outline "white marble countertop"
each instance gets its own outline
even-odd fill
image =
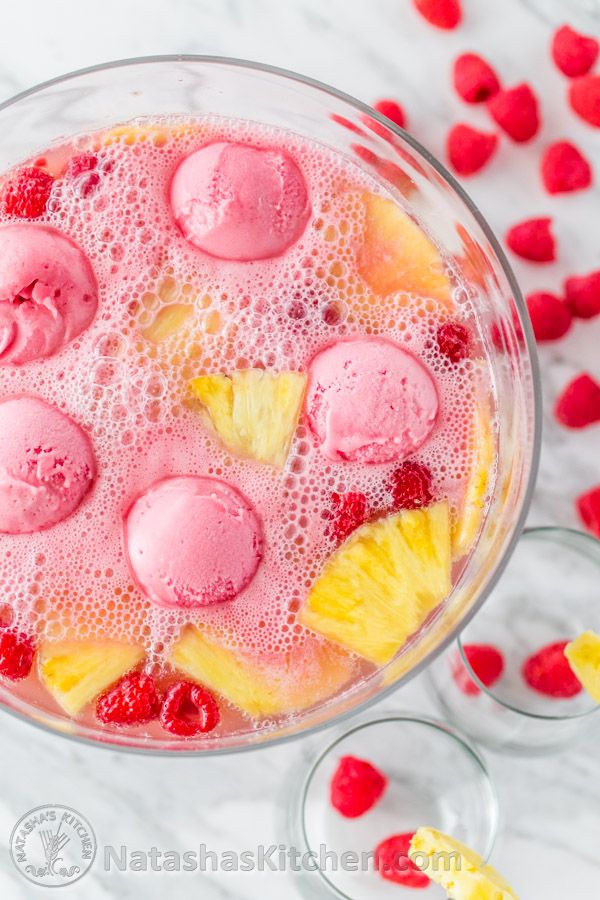
[[[530,78],[542,96],[546,115],[541,139],[516,151],[506,141],[488,174],[470,181],[468,188],[491,224],[501,232],[514,221],[535,214],[555,214],[562,253],[558,263],[540,268],[515,265],[524,289],[557,289],[567,271],[585,272],[600,265],[598,186],[584,195],[551,199],[543,193],[535,170],[541,142],[571,135],[594,160],[600,183],[599,134],[575,121],[566,108],[564,79],[553,69],[547,49],[556,7],[584,6],[587,0],[464,0],[468,21],[452,34],[432,31],[413,11],[409,0],[94,0],[27,0],[3,4],[0,38],[0,99],[63,72],[111,59],[174,52],[222,54],[254,59],[293,69],[335,85],[369,102],[383,96],[397,96],[407,108],[411,131],[435,152],[441,154],[447,126],[458,119],[484,124],[485,112],[461,105],[450,90],[449,64],[459,51],[479,48],[495,62],[508,84]],[[7,838],[17,819],[30,808],[49,801],[74,806],[91,820],[101,844],[184,850],[202,843],[213,849],[242,849],[286,841],[283,823],[290,782],[300,777],[312,752],[327,741],[328,734],[247,755],[206,760],[147,758],[117,754],[56,739],[4,715],[1,720],[0,831],[0,897],[21,900],[41,894],[18,874],[9,860]],[[562,900],[565,896],[590,899],[600,894],[600,755],[595,743],[559,757],[528,760],[488,755],[504,812],[501,839],[493,859],[526,900]],[[290,874],[106,874],[97,864],[83,882],[68,889],[71,898],[174,898],[296,898],[300,896]],[[542,465],[531,523],[577,525],[572,498],[600,480],[598,427],[576,435],[562,433],[546,412]],[[567,339],[541,352],[547,409],[566,380],[585,366],[600,377],[600,321],[576,324]],[[419,679],[387,701],[384,708],[433,711]]]

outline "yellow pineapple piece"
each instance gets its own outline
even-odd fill
[[[285,653],[259,656],[225,646],[214,636],[194,626],[188,626],[172,650],[170,659],[174,667],[223,696],[253,718],[262,718],[305,709],[331,696],[349,680],[354,664],[348,655],[330,645],[313,640]]]
[[[497,871],[485,863],[479,855],[458,841],[433,828],[423,827],[417,830],[411,842],[410,858],[435,883],[441,886],[447,893],[449,900],[518,900],[517,894]]]
[[[475,414],[474,432],[475,450],[471,470],[468,477],[461,513],[453,529],[452,538],[452,549],[454,557],[459,558],[469,551],[479,531],[485,509],[487,496],[493,474],[496,454],[495,440],[492,428],[488,404],[480,403]]]
[[[165,306],[160,309],[149,326],[142,331],[142,335],[150,342],[156,344],[162,343],[166,341],[183,330],[190,322],[194,314],[194,308],[192,304],[177,303],[173,303]]]
[[[590,696],[600,705],[600,636],[589,629],[580,635],[566,646],[564,653],[574,673]]]
[[[57,702],[70,716],[75,716],[91,701],[141,661],[145,652],[138,646],[113,641],[74,641],[46,642],[41,646],[38,659],[40,679]]]
[[[394,201],[372,194],[366,194],[364,198],[366,217],[364,235],[358,258],[359,271],[364,280],[377,295],[384,296],[397,292],[411,293],[440,301],[446,306],[451,307],[451,284],[447,275],[438,249],[422,230]]]
[[[418,631],[428,616],[449,593],[451,588],[450,528],[448,505],[444,500],[426,509],[404,511],[362,526],[331,556],[311,590],[299,615],[299,622],[380,666],[391,660],[411,635]]]
[[[298,372],[287,372],[275,373],[257,369],[236,370],[231,376],[221,375],[206,375],[193,379],[190,383],[191,391],[205,408],[212,425],[226,447],[238,456],[245,457],[279,468],[284,466],[299,416],[306,386],[306,375]]]
[[[193,126],[185,124],[169,126],[148,124],[144,125],[123,124],[112,128],[101,135],[101,143],[106,146],[119,142],[131,145],[141,142],[151,142],[157,147],[163,147],[171,137],[180,137],[193,130]]]

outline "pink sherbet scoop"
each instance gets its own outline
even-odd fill
[[[306,406],[310,426],[323,453],[331,460],[375,464],[403,460],[423,444],[433,429],[438,411],[438,395],[432,376],[420,361],[393,341],[378,337],[342,340],[320,351],[314,358],[310,367]]]
[[[10,398],[0,402],[0,532],[15,534],[31,533],[53,526],[70,516],[79,506],[93,484],[96,468],[92,446],[87,434],[68,416],[39,398],[24,395]]]
[[[179,164],[171,184],[171,206],[176,221],[186,239],[204,252],[221,259],[247,261],[279,256],[300,237],[304,230],[310,213],[310,206],[304,177],[291,156],[281,150],[263,149],[234,142],[216,142],[205,146],[188,156]]]
[[[262,557],[262,530],[260,522],[250,502],[233,486],[216,478],[193,476],[175,476],[157,482],[136,500],[126,516],[125,537],[131,568],[142,589],[153,602],[165,607],[194,608],[231,600],[245,588],[253,578]]]
[[[53,228],[32,224],[11,224],[0,227],[0,365],[16,366],[56,354],[90,325],[96,313],[98,298],[96,280],[89,261],[81,249],[68,238]]]

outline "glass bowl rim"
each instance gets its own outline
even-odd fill
[[[502,699],[496,695],[492,688],[485,685],[476,674],[465,653],[462,641],[462,634],[458,634],[456,639],[456,643],[463,663],[471,679],[477,686],[483,694],[488,696],[501,706],[520,716],[534,720],[551,722],[572,721],[579,719],[584,719],[597,713],[600,708],[599,704],[585,711],[568,714],[550,714],[534,713],[523,709]],[[519,538],[519,543],[524,540],[540,539],[560,543],[560,537],[566,535],[569,540],[576,544],[580,543],[594,549],[596,553],[583,553],[593,560],[594,554],[598,555],[597,563],[600,572],[600,541],[590,534],[581,530],[559,526],[539,526],[524,529]]]
[[[482,856],[485,862],[489,861],[498,836],[500,810],[498,792],[488,766],[475,744],[458,729],[441,720],[408,711],[407,710],[360,722],[338,736],[325,747],[311,763],[303,781],[299,801],[298,815],[300,819],[300,830],[307,852],[313,851],[306,832],[305,811],[308,793],[318,768],[324,760],[340,743],[358,732],[374,726],[406,723],[425,727],[453,741],[472,762],[483,777],[489,796],[490,828],[485,840],[486,845]],[[350,896],[342,892],[323,872],[319,867],[311,871],[318,874],[340,900],[353,900]]]
[[[342,101],[359,112],[368,115],[411,146],[435,171],[460,199],[483,232],[507,280],[513,301],[517,309],[525,343],[525,348],[531,371],[531,388],[533,404],[533,431],[529,472],[520,511],[503,554],[498,560],[485,588],[456,627],[451,629],[443,640],[403,677],[403,683],[419,674],[457,638],[459,629],[463,628],[477,612],[500,578],[519,540],[531,503],[540,461],[542,432],[542,403],[540,371],[535,340],[522,293],[500,242],[482,214],[458,181],[433,154],[411,135],[364,102],[343,91],[318,80],[284,68],[241,58],[204,54],[156,54],[112,60],[74,70],[41,82],[10,97],[0,104],[0,112],[50,88],[94,73],[139,66],[184,63],[223,66],[264,73],[308,87]],[[246,752],[275,746],[317,733],[365,712],[369,707],[391,695],[400,685],[393,683],[379,689],[369,698],[327,720],[295,732],[235,746],[205,749],[167,749],[123,744],[85,735],[70,734],[48,723],[35,720],[32,716],[1,703],[0,708],[18,719],[52,734],[58,735],[86,745],[114,751],[153,756],[213,756]]]

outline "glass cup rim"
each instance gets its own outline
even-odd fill
[[[485,685],[479,678],[472,667],[465,653],[461,634],[458,634],[456,641],[462,663],[465,667],[469,676],[483,694],[489,696],[494,702],[516,714],[533,720],[550,722],[569,721],[584,719],[597,713],[600,708],[599,704],[587,710],[566,714],[550,714],[536,713],[525,710],[499,697],[491,687]],[[598,556],[598,566],[600,571],[600,541],[591,535],[581,530],[562,526],[538,526],[524,529],[519,538],[518,544],[524,540],[536,539],[547,540],[557,539],[561,536],[566,536],[569,541],[593,548]],[[590,553],[590,559],[596,554]]]
[[[305,811],[308,794],[317,770],[326,757],[342,742],[356,733],[375,726],[391,724],[407,724],[423,726],[453,741],[475,765],[482,775],[489,794],[490,827],[486,840],[485,851],[481,854],[485,862],[489,860],[498,836],[499,818],[499,800],[497,790],[488,766],[475,744],[458,729],[441,720],[408,711],[402,711],[359,722],[338,736],[325,747],[311,763],[303,781],[300,795],[298,812],[300,820],[301,836],[307,851],[312,850],[306,830]],[[331,890],[342,900],[354,900],[343,892],[333,883],[321,869],[314,869]]]
[[[459,624],[450,629],[444,639],[404,676],[403,681],[407,681],[426,669],[428,665],[457,639],[459,628],[464,628],[480,608],[500,578],[519,540],[531,503],[540,462],[542,431],[542,403],[540,371],[536,343],[522,292],[499,240],[478,207],[452,173],[425,147],[410,134],[364,102],[324,82],[284,68],[241,58],[207,54],[154,54],[145,56],[121,58],[83,67],[43,81],[12,96],[0,103],[0,112],[50,88],[95,73],[138,66],[186,63],[223,66],[264,73],[308,87],[341,101],[361,113],[369,116],[412,147],[455,193],[482,230],[506,278],[512,299],[518,311],[531,375],[531,389],[533,405],[533,429],[529,470],[521,507],[508,542],[485,587]],[[166,749],[117,743],[86,735],[68,734],[49,722],[37,721],[31,716],[0,702],[0,708],[18,719],[52,734],[57,734],[83,744],[115,751],[152,756],[214,756],[252,751],[267,746],[272,747],[314,734],[359,715],[394,692],[399,685],[392,683],[350,709],[334,715],[329,719],[298,731],[234,746],[205,749]]]

